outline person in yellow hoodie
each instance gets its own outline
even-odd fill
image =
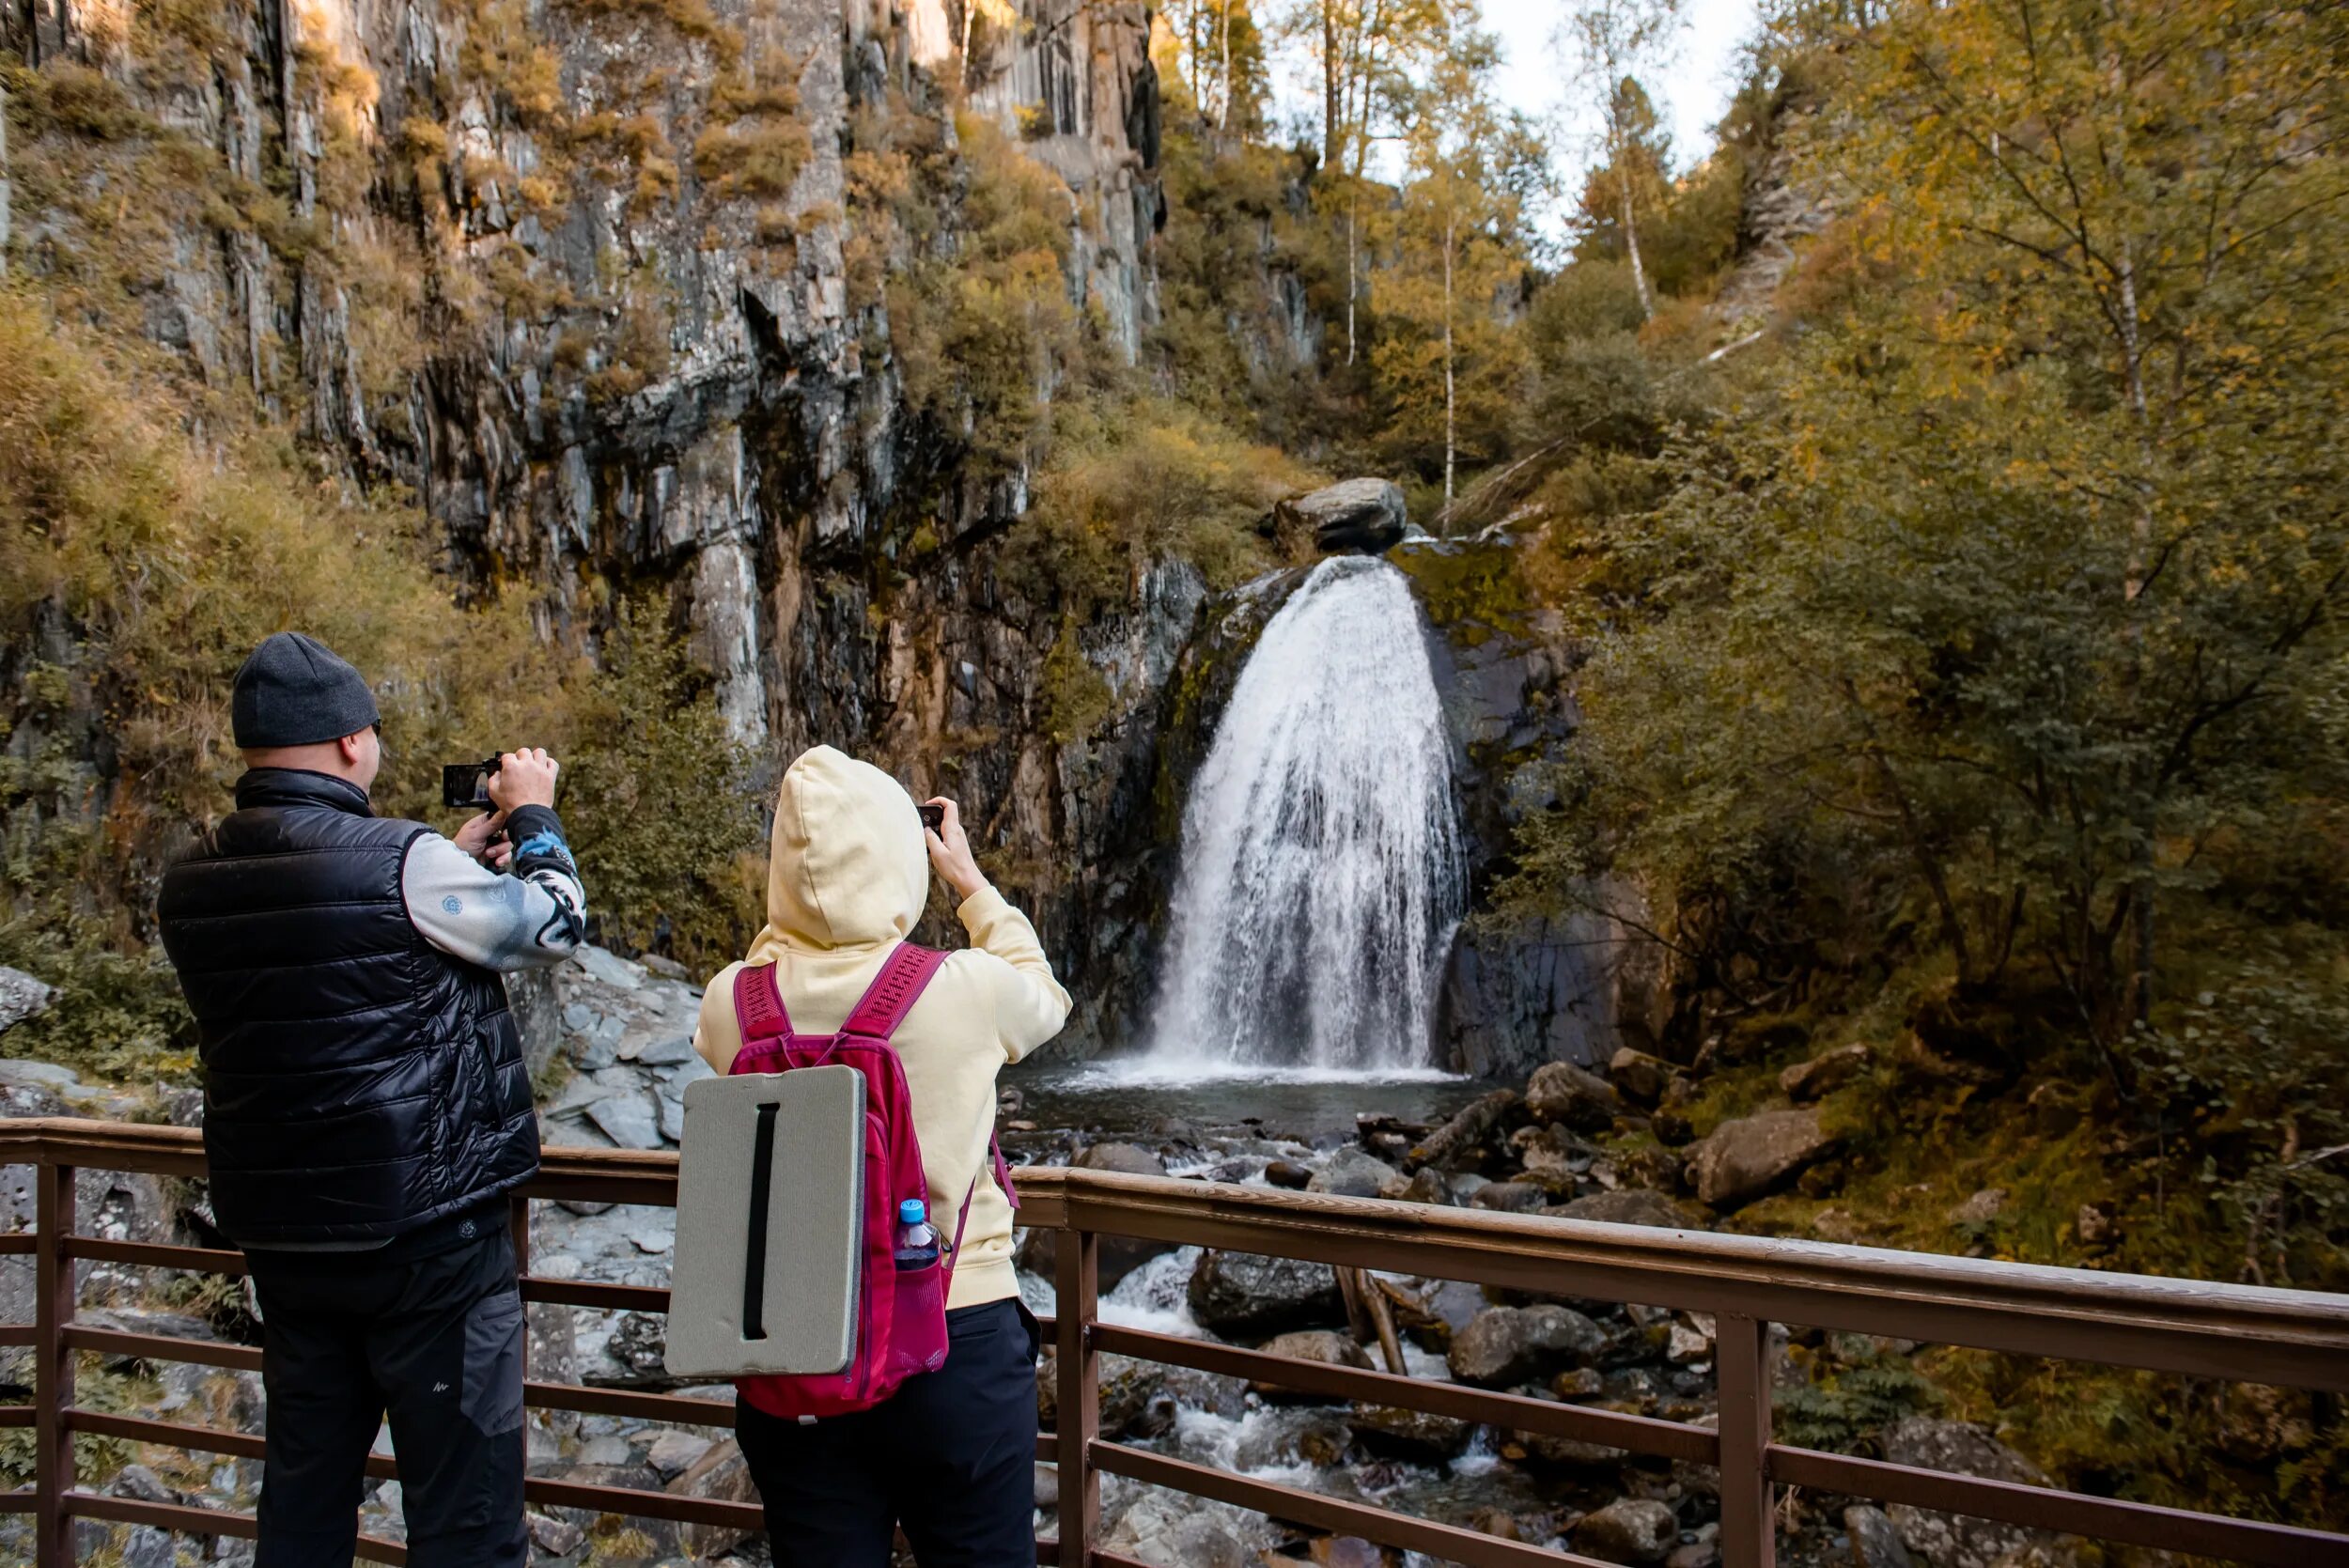
[[[988,1159],[1000,1071],[1056,1035],[1071,1008],[1031,924],[978,871],[953,800],[941,800],[942,826],[927,831],[909,793],[880,769],[821,745],[801,753],[783,777],[771,837],[767,921],[743,963],[770,964],[797,1032],[836,1030],[923,912],[932,868],[953,892],[972,947],[951,954],[892,1037],[906,1075],[932,1216],[948,1236],[969,1194],[969,1209],[947,1302],[950,1350],[943,1369],[910,1379],[893,1398],[869,1410],[801,1425],[738,1404],[738,1438],[762,1498],[778,1563],[821,1568],[886,1568],[895,1529],[902,1528],[923,1568],[1006,1568],[1033,1563],[1033,1465],[1037,1430],[1034,1320],[1019,1301],[1012,1256],[1013,1215]],[[735,964],[707,986],[694,1046],[714,1071],[726,1075],[742,1043],[734,1005]]]

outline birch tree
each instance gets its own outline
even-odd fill
[[[1552,41],[1570,80],[1584,99],[1596,101],[1600,116],[1600,143],[1608,166],[1628,172],[1641,130],[1639,114],[1648,103],[1637,79],[1664,64],[1682,26],[1684,0],[1581,0],[1565,19]],[[1654,301],[1639,244],[1637,181],[1626,178],[1615,182],[1619,217],[1634,284],[1644,316],[1654,318]]]

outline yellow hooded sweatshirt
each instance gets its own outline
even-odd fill
[[[967,1192],[971,1197],[961,1250],[953,1271],[949,1310],[984,1304],[1018,1294],[1011,1252],[1013,1216],[986,1158],[996,1109],[996,1075],[1059,1032],[1071,1007],[1028,920],[989,886],[964,900],[957,912],[974,947],[950,955],[892,1038],[904,1067],[925,1167],[933,1223],[950,1238]],[[818,1034],[838,1029],[893,950],[914,927],[927,896],[931,872],[918,811],[907,791],[883,771],[822,745],[801,754],[783,778],[771,836],[767,923],[744,962],[776,964],[776,981],[797,1032]],[[711,979],[702,1001],[694,1048],[716,1072],[726,1075],[742,1043],[733,998],[738,963]]]

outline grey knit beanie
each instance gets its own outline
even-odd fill
[[[357,670],[314,639],[297,632],[279,632],[264,640],[238,671],[232,689],[232,722],[235,744],[244,750],[268,749],[322,742],[353,734],[379,722],[380,714],[373,694]]]

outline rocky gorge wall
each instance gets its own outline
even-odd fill
[[[293,431],[347,489],[396,487],[415,498],[467,592],[524,594],[545,638],[593,654],[622,596],[655,592],[714,683],[728,725],[774,767],[812,741],[840,743],[959,800],[999,877],[1033,911],[1082,1002],[1066,1047],[1083,1053],[1130,1035],[1174,874],[1182,793],[1237,665],[1210,676],[1226,614],[1196,565],[1169,554],[1136,563],[1119,594],[1071,613],[1004,564],[1008,534],[1033,502],[1025,452],[978,461],[980,411],[925,394],[926,340],[887,285],[910,267],[966,268],[974,228],[969,137],[1048,172],[1017,186],[1057,235],[1068,304],[1113,356],[1134,357],[1158,312],[1151,237],[1166,217],[1148,8],[1138,1],[1021,0],[1010,29],[940,0],[262,0],[136,10],[38,0],[0,20],[18,90],[9,267],[69,314],[158,344],[197,396],[247,403]],[[1440,592],[1422,595],[1447,644],[1469,809],[1485,862],[1502,854],[1522,769],[1476,760],[1514,750],[1520,763],[1570,733],[1544,634],[1513,621],[1505,648]],[[1467,940],[1451,986],[1451,1055],[1475,1071],[1521,1071],[1552,1054],[1604,1058],[1603,981],[1548,932]],[[1108,694],[1106,717],[1079,735],[1052,735],[1047,661],[1066,637]],[[941,80],[970,45],[958,115]],[[1036,401],[1054,395],[1048,364],[1032,370]]]

